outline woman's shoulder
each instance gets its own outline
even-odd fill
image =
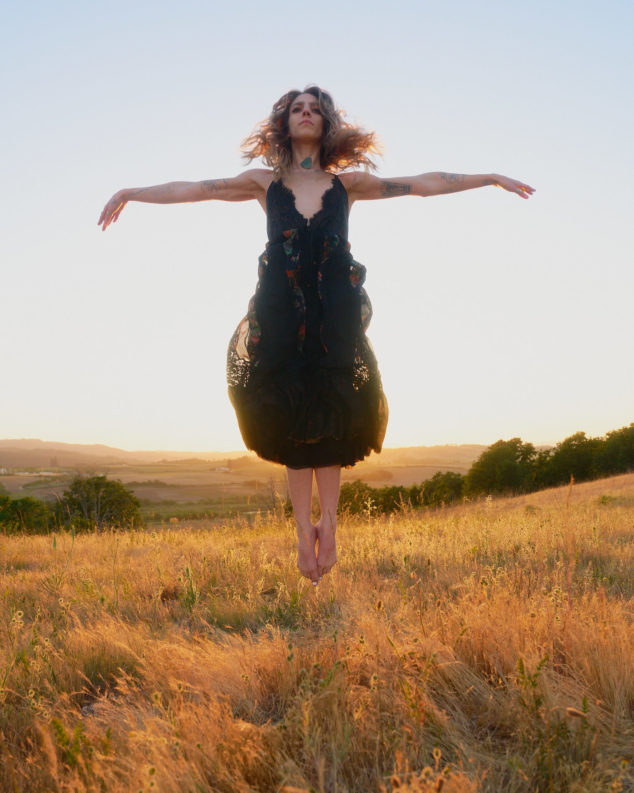
[[[357,171],[345,171],[337,174],[337,177],[347,192],[350,207],[354,201],[361,197],[372,181],[376,181],[376,177],[363,170]]]
[[[254,168],[247,170],[240,174],[240,178],[247,180],[256,185],[263,191],[267,191],[272,181],[276,178],[272,169]]]
[[[366,175],[366,171],[344,171],[336,174],[337,177],[348,191],[355,188]]]

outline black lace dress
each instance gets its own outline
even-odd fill
[[[296,210],[294,194],[280,181],[272,181],[266,196],[268,241],[265,251],[259,258],[258,283],[247,314],[234,333],[228,349],[227,374],[229,393],[245,444],[263,458],[294,468],[352,465],[374,450],[380,452],[387,422],[387,406],[374,353],[365,332],[372,315],[371,304],[363,286],[366,269],[352,258],[348,241],[348,193],[336,175],[322,198],[322,207],[309,221]]]

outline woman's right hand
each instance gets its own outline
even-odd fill
[[[98,221],[98,225],[102,225],[102,231],[106,230],[110,223],[115,222],[118,218],[129,199],[128,195],[128,191],[124,189],[119,191],[112,196],[105,206]]]

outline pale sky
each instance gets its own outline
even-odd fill
[[[131,449],[230,450],[243,448],[224,380],[226,346],[256,286],[257,257],[266,242],[265,217],[258,203],[170,205],[129,204],[118,222],[104,233],[96,226],[101,209],[117,188],[231,176],[244,169],[238,145],[282,93],[315,82],[330,91],[351,120],[378,132],[385,148],[378,172],[387,178],[438,170],[463,173],[497,172],[526,181],[538,190],[528,202],[493,187],[428,199],[410,197],[354,205],[350,225],[352,252],[368,269],[366,286],[375,310],[370,332],[391,410],[386,446],[491,442],[517,436],[534,443],[554,443],[580,429],[596,436],[634,421],[633,319],[634,79],[634,6],[630,1],[550,2],[348,2],[162,2],[27,2],[5,2],[0,13],[0,62],[2,71],[0,436],[104,444]]]

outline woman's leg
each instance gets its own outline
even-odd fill
[[[336,534],[336,515],[339,498],[341,467],[337,466],[315,468],[315,477],[317,484],[321,512],[321,516],[316,526],[319,543],[317,559],[318,571],[320,577],[331,570],[337,560],[335,532]]]
[[[298,567],[302,575],[312,580],[315,585],[319,579],[315,549],[317,530],[313,525],[311,512],[312,492],[313,468],[295,469],[287,468],[289,491],[295,517],[298,541]]]

